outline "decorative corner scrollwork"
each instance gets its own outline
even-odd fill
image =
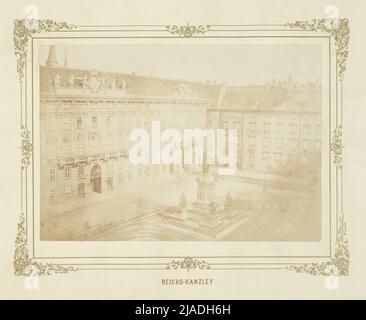
[[[210,26],[208,25],[191,26],[188,22],[187,25],[179,26],[174,25],[170,25],[166,26],[168,32],[172,33],[170,34],[181,36],[179,37],[189,38],[193,37],[195,35],[203,34],[207,32],[210,28]]]
[[[285,26],[292,28],[299,28],[303,30],[318,32],[325,32],[329,34],[334,37],[336,49],[337,66],[338,74],[340,81],[343,81],[344,77],[344,73],[346,69],[346,62],[349,52],[348,47],[350,31],[349,24],[349,20],[345,18],[339,19],[330,19],[324,18],[322,19],[315,19],[307,21],[298,21],[291,23],[286,23]]]
[[[346,234],[346,224],[344,220],[344,216],[343,212],[341,212],[338,219],[338,224],[337,237],[335,251],[334,256],[328,261],[298,265],[292,265],[287,267],[288,270],[294,271],[298,273],[306,273],[311,275],[330,276],[349,276],[349,262],[350,258],[349,251],[348,240]]]
[[[16,59],[17,57],[17,70],[20,82],[24,77],[24,70],[26,62],[27,52],[27,47],[31,36],[37,33],[44,32],[55,32],[63,30],[73,29],[77,26],[61,22],[56,22],[52,20],[46,19],[15,19],[14,22],[14,28],[13,37]]]
[[[48,263],[41,263],[36,261],[29,256],[29,252],[27,247],[26,232],[26,221],[23,213],[22,212],[18,226],[17,234],[15,243],[14,264],[15,276],[29,276],[33,275],[42,276],[46,276],[57,273],[66,273],[72,271],[76,271],[79,269],[72,267],[67,267],[59,265]]]
[[[342,126],[338,126],[334,129],[332,139],[330,146],[330,149],[333,153],[333,163],[338,167],[336,168],[342,169],[343,164],[342,155],[343,144],[342,143]]]
[[[181,269],[185,269],[189,271],[193,269],[210,269],[210,266],[206,261],[202,260],[194,259],[190,257],[186,257],[186,258],[179,260],[174,260],[167,265],[166,269],[176,269],[174,270]]]

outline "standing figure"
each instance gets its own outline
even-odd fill
[[[233,201],[231,195],[230,191],[228,191],[225,196],[224,210],[229,212],[231,209]]]
[[[75,79],[73,74],[71,74],[70,78],[68,80],[68,86],[72,88],[74,85],[74,83]]]
[[[58,72],[55,76],[54,81],[54,87],[58,88],[59,87],[60,87],[61,80],[61,76]]]
[[[85,74],[82,81],[82,86],[84,89],[88,89],[89,87],[90,82],[88,76]]]
[[[184,191],[181,195],[180,199],[180,203],[179,203],[181,208],[184,210],[186,209],[187,203],[187,199],[185,194]]]

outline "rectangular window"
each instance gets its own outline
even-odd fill
[[[82,143],[78,143],[77,146],[77,151],[78,155],[83,155],[84,153],[84,144]]]
[[[279,161],[282,159],[282,154],[280,153],[275,153],[275,158],[278,162]]]
[[[84,175],[84,167],[81,165],[78,166],[78,172],[77,170],[78,174],[78,177],[83,177]]]
[[[71,169],[69,165],[66,165],[65,168],[65,178],[68,179],[71,177]]]
[[[249,124],[249,128],[250,132],[252,132],[256,131],[256,123],[254,122],[250,122]]]
[[[256,137],[251,136],[250,138],[249,136],[249,145],[254,146],[256,143]]]
[[[266,148],[267,147],[270,145],[270,139],[266,137],[263,139],[263,144]]]
[[[269,160],[269,157],[270,153],[265,151],[263,151],[262,154],[262,159],[265,160]]]
[[[290,132],[293,134],[297,133],[298,127],[298,125],[296,124],[291,124],[290,127]]]
[[[278,124],[277,123],[276,128],[277,133],[282,133],[283,131],[283,126],[284,128],[283,124]]]
[[[283,138],[276,138],[276,147],[281,148],[283,147]]]
[[[55,188],[51,188],[50,191],[49,199],[52,200],[54,200],[56,196],[56,192]]]
[[[268,133],[270,131],[271,127],[270,123],[264,123],[264,132]]]
[[[83,125],[83,120],[81,116],[78,116],[77,119],[77,129],[82,129]]]
[[[91,150],[91,152],[93,155],[97,154],[99,150],[99,146],[97,141],[92,141],[90,146]]]
[[[46,121],[46,126],[47,130],[51,130],[55,129],[54,126],[54,119],[52,118],[48,118]]]
[[[92,128],[95,128],[93,129],[97,128],[97,116],[92,116]]]
[[[70,196],[71,194],[71,188],[68,184],[66,187],[65,185],[65,196]]]
[[[63,149],[64,153],[64,157],[66,158],[71,157],[71,146],[68,144],[64,144]]]
[[[296,149],[297,147],[297,140],[295,139],[290,139],[290,148],[292,149]]]
[[[56,177],[56,170],[52,168],[51,170],[50,168],[49,175],[49,179],[50,181],[54,181]]]
[[[319,135],[321,134],[321,126],[320,125],[316,125],[316,134]]]
[[[233,124],[233,128],[237,129],[238,134],[241,128],[241,126],[240,122],[234,122]]]
[[[305,150],[309,149],[309,141],[307,140],[303,140],[302,144],[303,150]]]
[[[305,124],[304,126],[303,124],[303,132],[304,134],[308,134],[310,131],[310,125]]]
[[[63,129],[65,130],[69,130],[70,128],[69,124],[69,120],[68,119],[64,119],[63,122]]]
[[[107,127],[111,127],[111,116],[108,116],[106,119],[106,121]]]
[[[56,146],[54,145],[48,145],[48,151],[47,153],[48,159],[55,159],[56,157]]]

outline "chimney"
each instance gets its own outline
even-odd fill
[[[55,47],[55,45],[50,45],[49,49],[48,60],[47,58],[46,65],[49,66],[57,66],[58,63],[57,62]]]

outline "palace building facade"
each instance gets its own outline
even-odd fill
[[[290,75],[288,81],[284,82],[277,81],[261,86],[248,86],[227,88],[221,108],[209,109],[207,115],[207,125],[212,128],[237,129],[238,135],[238,142],[237,149],[238,161],[237,165],[239,169],[272,172],[279,174],[289,174],[298,172],[297,168],[305,164],[314,165],[320,161],[321,141],[321,89],[319,84],[315,83],[300,84],[295,82]]]
[[[204,128],[206,124],[206,110],[212,106],[215,88],[208,88],[204,84],[158,79],[134,75],[118,74],[52,66],[40,66],[40,79],[41,171],[41,187],[43,191],[41,204],[47,212],[62,212],[81,206],[102,194],[111,194],[131,189],[136,185],[144,184],[144,180],[155,177],[165,177],[173,174],[180,168],[166,165],[132,165],[128,158],[128,151],[131,145],[127,137],[133,128],[144,128],[150,132],[152,121],[160,121],[161,129],[170,128]]]
[[[133,128],[144,128],[150,132],[152,121],[160,121],[162,131],[166,128],[184,129],[193,128],[238,128],[238,168],[244,170],[276,170],[281,173],[280,167],[290,168],[287,164],[299,165],[307,162],[313,153],[320,155],[321,135],[321,87],[313,82],[303,86],[290,79],[285,82],[274,82],[263,86],[227,87],[223,84],[195,82],[157,78],[131,74],[126,74],[58,67],[53,46],[51,46],[47,65],[40,67],[41,185],[41,210],[47,215],[63,212],[88,204],[95,199],[128,191],[157,177],[168,178],[181,170],[178,166],[156,165],[131,165],[128,158],[128,151],[131,145],[127,137]]]

